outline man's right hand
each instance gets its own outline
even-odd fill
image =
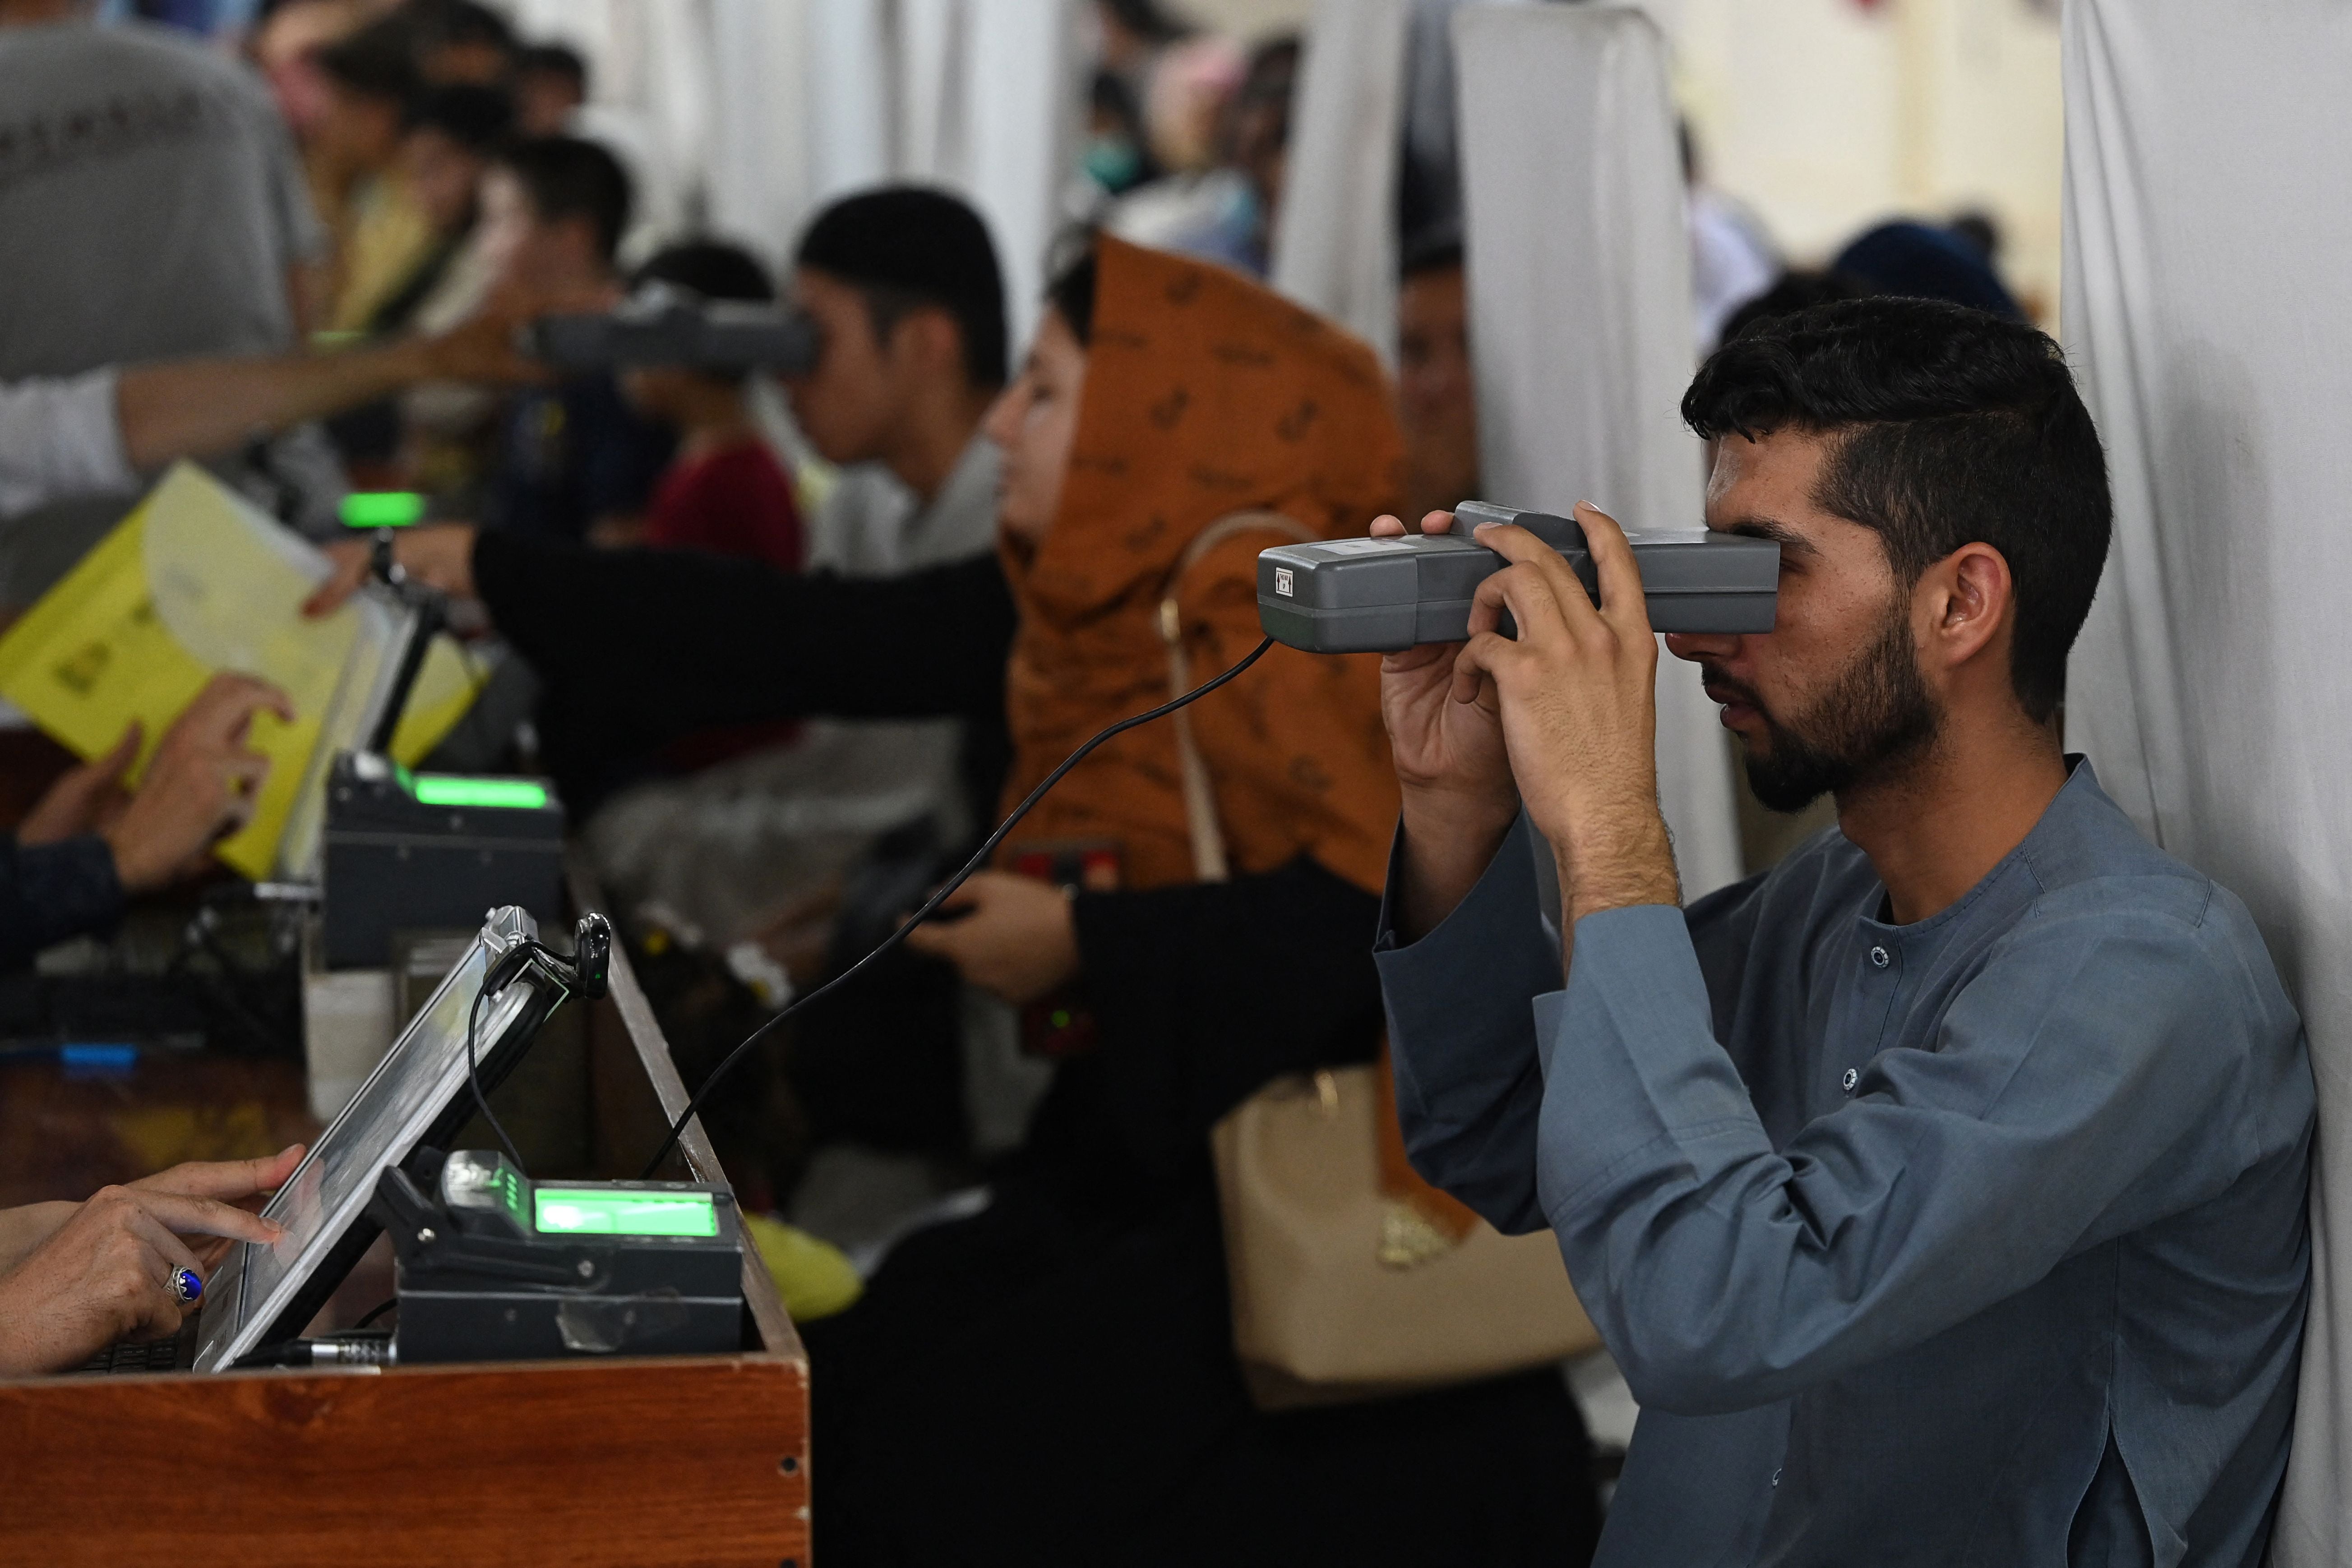
[[[185,1269],[203,1276],[201,1262],[182,1235],[213,1236],[269,1243],[284,1235],[280,1227],[224,1201],[143,1186],[105,1187],[82,1205],[15,1270],[0,1280],[0,1375],[26,1375],[70,1368],[118,1339],[165,1337],[178,1331],[186,1312],[170,1286],[174,1270]]]
[[[264,709],[290,724],[296,716],[289,699],[274,686],[244,674],[217,674],[165,733],[137,790],[117,821],[102,830],[125,891],[136,894],[163,885],[190,868],[216,839],[249,820],[268,769],[268,758],[247,746],[251,720]]]
[[[1441,922],[1475,885],[1518,814],[1519,807],[1491,684],[1482,685],[1476,702],[1462,703],[1452,696],[1458,644],[1425,644],[1383,658],[1381,704],[1402,790],[1404,844],[1399,916],[1401,937],[1416,940]],[[1402,537],[1407,528],[1398,517],[1383,515],[1370,526],[1374,537]],[[1453,528],[1453,513],[1433,510],[1421,522],[1424,533],[1444,533]]]
[[[476,598],[471,559],[478,529],[466,524],[432,524],[402,529],[394,537],[394,559],[410,577],[454,599]],[[371,567],[372,541],[349,538],[327,545],[324,550],[334,569],[302,606],[301,613],[308,618],[324,617],[341,606],[367,580]]]

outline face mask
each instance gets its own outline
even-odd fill
[[[1133,185],[1140,173],[1142,157],[1134,144],[1123,137],[1102,136],[1090,139],[1084,154],[1083,165],[1087,173],[1108,193],[1118,194]]]

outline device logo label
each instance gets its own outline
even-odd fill
[[[1294,577],[1292,570],[1285,568],[1276,568],[1275,571],[1275,591],[1277,595],[1283,597],[1294,597]]]

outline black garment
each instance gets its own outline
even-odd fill
[[[1087,995],[1101,1026],[1098,1049],[1063,1066],[987,1212],[903,1242],[854,1310],[806,1329],[815,1388],[819,1551],[828,1564],[1253,1563],[1572,1564],[1589,1558],[1599,1528],[1585,1434],[1559,1378],[1549,1370],[1407,1399],[1271,1416],[1250,1406],[1235,1363],[1208,1130],[1224,1113],[1280,1073],[1371,1059],[1381,1008],[1369,946],[1377,899],[1307,860],[1233,882],[1080,896],[1074,908]],[[759,563],[655,552],[591,553],[483,533],[475,549],[474,577],[499,627],[573,706],[640,747],[698,727],[777,717],[960,716],[1003,735],[1003,684],[1015,612],[992,556],[888,580],[786,576]]]
[[[1381,1004],[1363,936],[1378,901],[1304,859],[1275,873],[1217,883],[1080,897],[1075,906],[1087,988],[1103,1028],[1098,1051],[1061,1067],[1021,1163],[981,1217],[922,1232],[901,1245],[849,1313],[808,1326],[821,1495],[816,1547],[829,1564],[1578,1564],[1590,1558],[1599,1526],[1585,1432],[1558,1375],[1549,1370],[1412,1397],[1270,1416],[1250,1406],[1235,1361],[1208,1128],[1277,1073],[1369,1059]]]
[[[12,835],[0,839],[0,972],[25,969],[41,949],[72,936],[110,933],[121,916],[125,897],[110,849],[101,838],[90,833],[40,846],[21,846]]]
[[[599,517],[642,514],[676,447],[675,434],[639,416],[627,403],[611,374],[576,376],[551,388],[526,391],[517,396],[508,416],[487,520],[494,527],[541,537],[580,541]]]
[[[691,733],[736,724],[819,716],[848,718],[959,717],[966,720],[963,769],[976,821],[992,821],[1008,755],[1003,685],[1016,618],[1010,593],[993,554],[885,580],[786,573],[765,562],[687,551],[601,551],[484,529],[473,548],[473,578],[496,625],[547,685],[539,716],[548,760],[572,800],[572,778],[595,774],[615,758],[644,756]]]

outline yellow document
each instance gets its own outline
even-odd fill
[[[381,703],[403,624],[402,612],[383,596],[363,592],[327,617],[306,621],[299,607],[331,570],[327,558],[200,468],[183,462],[86,558],[0,638],[0,694],[83,758],[109,751],[133,721],[142,727],[137,779],[168,727],[217,671],[238,671],[269,681],[289,694],[298,716],[289,726],[265,713],[255,718],[251,742],[272,761],[251,821],[215,849],[223,862],[247,878],[308,874],[316,857],[325,771],[334,751],[358,745],[372,699]],[[478,688],[455,643],[436,638],[397,728],[392,752],[403,763],[417,760],[461,717]]]

